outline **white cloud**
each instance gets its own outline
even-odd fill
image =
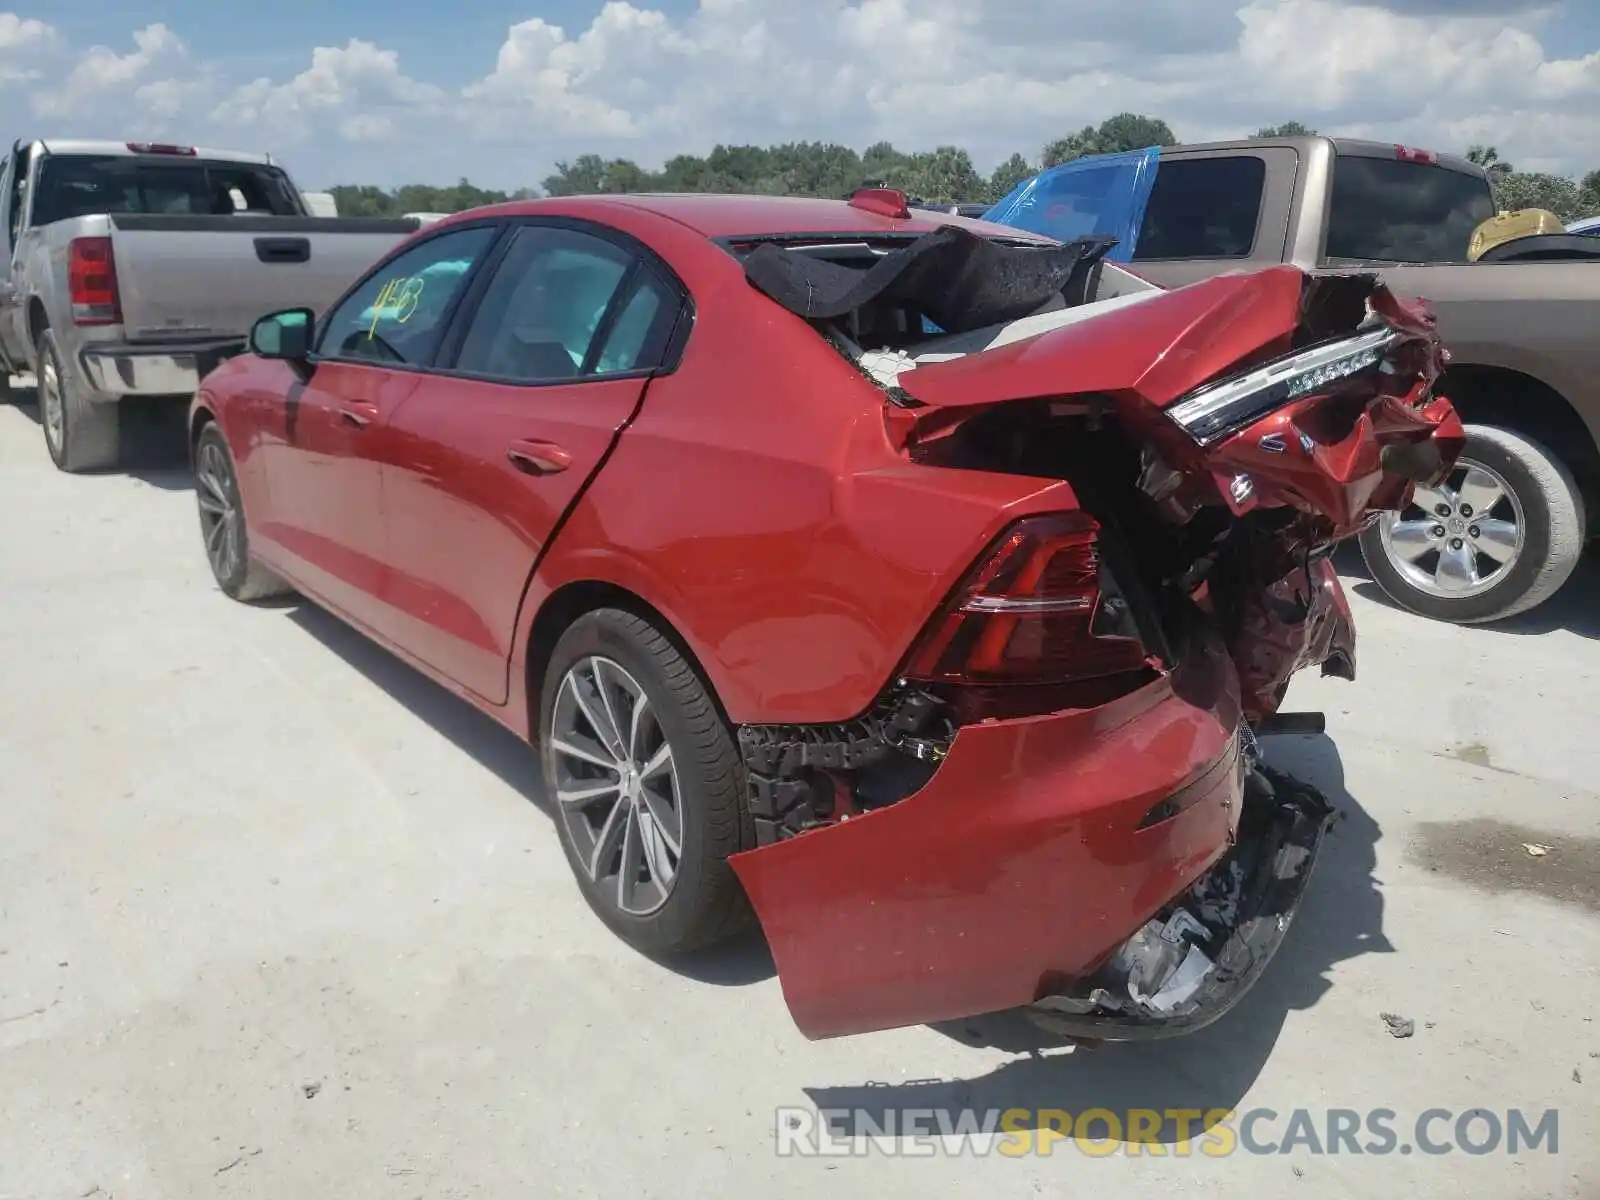
[[[144,97],[160,105],[174,95],[172,84],[191,71],[187,48],[179,37],[164,24],[156,23],[132,32],[133,50],[123,55],[104,45],[93,45],[73,67],[59,87],[41,90],[33,95],[35,110],[45,116],[68,117],[93,108],[101,98]],[[160,85],[153,91],[145,90],[153,83]]]
[[[425,68],[372,41],[308,48],[309,66],[288,78],[230,78],[226,63],[197,63],[175,31],[158,24],[132,33],[130,47],[69,52],[47,23],[0,12],[0,87],[49,61],[57,88],[14,94],[55,126],[79,132],[293,148],[300,172],[316,181],[473,178],[505,187],[534,182],[557,160],[590,151],[657,164],[676,152],[704,152],[716,143],[831,139],[862,147],[884,138],[911,149],[960,143],[984,166],[1125,109],[1162,116],[1186,139],[1233,135],[1293,117],[1321,129],[1458,149],[1468,141],[1491,141],[1513,162],[1579,172],[1600,165],[1600,21],[1591,21],[1590,44],[1559,52],[1550,49],[1559,0],[1077,0],[1072,5],[1002,0],[701,0],[685,17],[650,8],[650,0],[609,0],[583,28],[563,28],[535,16],[514,24],[475,82],[449,87],[425,80]]]

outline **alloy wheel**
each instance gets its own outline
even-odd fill
[[[1432,488],[1416,487],[1412,504],[1403,512],[1380,518],[1379,533],[1387,559],[1408,583],[1430,596],[1453,600],[1483,593],[1504,580],[1522,554],[1526,541],[1526,518],[1520,500],[1503,476],[1488,466],[1462,458],[1446,482]]]
[[[641,684],[617,662],[604,656],[588,656],[566,671],[556,694],[549,739],[555,802],[577,855],[599,893],[623,913],[644,917],[663,907],[672,892],[682,852],[683,820],[680,792],[672,748],[655,709]]]
[[[233,578],[240,565],[243,529],[243,517],[230,461],[220,446],[208,439],[199,448],[196,470],[196,493],[206,553],[215,577],[221,582]]]
[[[62,452],[65,436],[65,415],[59,375],[53,356],[45,354],[41,356],[37,378],[37,391],[41,417],[46,439],[53,456],[59,458]]]

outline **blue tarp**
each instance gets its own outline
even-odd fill
[[[1066,241],[1093,234],[1114,236],[1119,242],[1106,257],[1119,261],[1131,261],[1157,171],[1160,147],[1150,147],[1142,150],[1080,158],[1046,169],[1022,183],[990,209],[984,220]]]

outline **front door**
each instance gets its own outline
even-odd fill
[[[386,597],[405,629],[395,640],[451,680],[496,704],[506,701],[512,638],[525,586],[544,547],[639,407],[652,371],[660,365],[680,309],[680,293],[658,268],[648,266],[630,243],[596,231],[531,223],[517,229],[474,311],[465,311],[449,340],[456,346],[401,404],[390,423],[395,452],[384,468],[391,569],[385,579]]]
[[[313,369],[302,379],[285,367],[286,387],[275,412],[263,423],[260,449],[269,501],[260,532],[289,556],[288,569],[321,599],[377,632],[386,632],[380,599],[387,566],[381,466],[394,453],[390,417],[419,383],[472,272],[498,234],[498,226],[484,225],[444,233],[411,247],[377,269],[335,308],[319,329]]]

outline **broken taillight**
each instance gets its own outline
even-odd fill
[[[916,648],[902,674],[919,680],[979,684],[1056,684],[1145,670],[1147,655],[1123,596],[1101,561],[1098,545],[1099,525],[1083,513],[1056,513],[1025,518],[1008,529],[974,566]]]
[[[122,320],[112,241],[110,237],[84,237],[71,240],[68,251],[68,290],[73,322],[76,326],[118,324]]]

